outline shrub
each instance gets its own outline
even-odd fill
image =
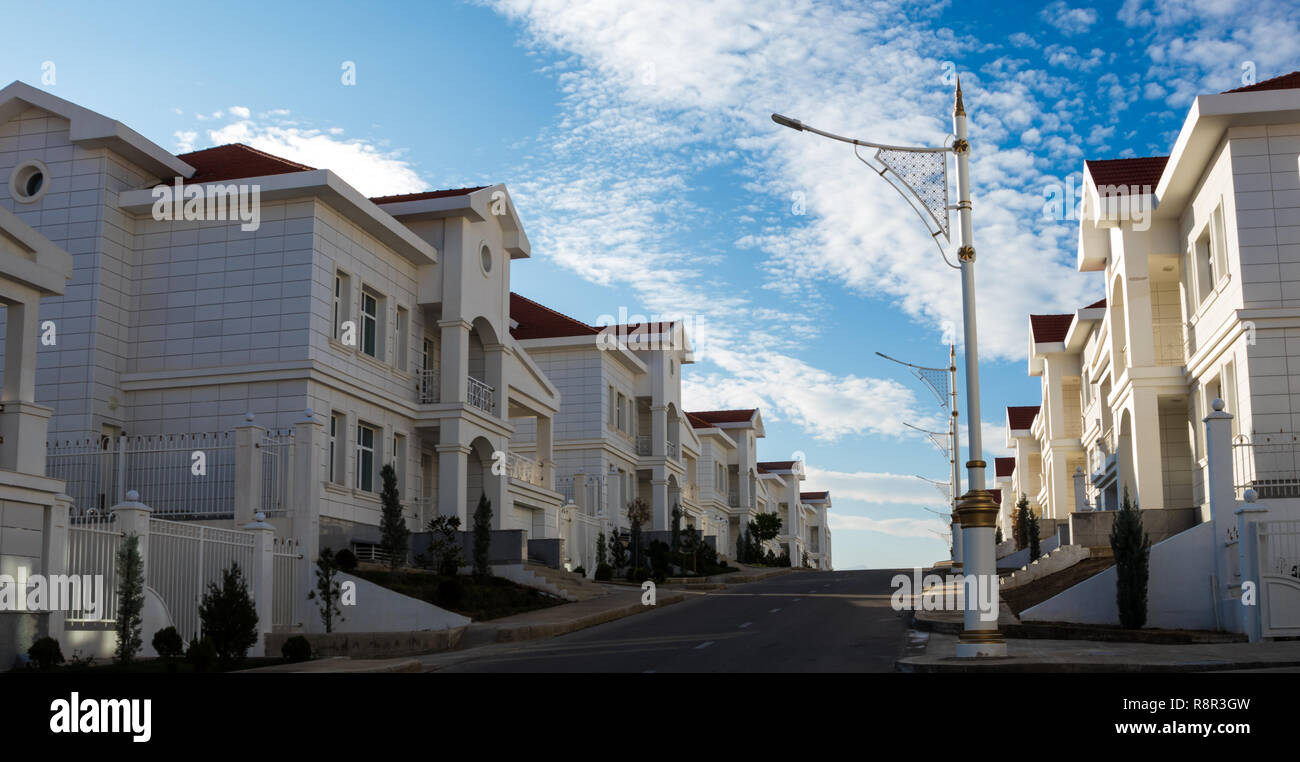
[[[439,581],[436,594],[438,599],[445,608],[457,608],[461,603],[464,596],[464,586],[458,578],[454,577],[449,577]]]
[[[492,507],[485,493],[481,493],[480,499],[474,513],[473,520],[473,573],[476,580],[481,582],[492,577],[489,562],[490,554]]]
[[[584,577],[586,576],[586,572],[585,567],[580,565],[575,570],[574,568],[573,573],[577,574]]]
[[[1031,511],[1028,518],[1026,534],[1030,551],[1030,562],[1037,560],[1041,555],[1041,550],[1039,532],[1039,517]]]
[[[199,613],[205,639],[210,639],[220,661],[224,666],[244,657],[248,649],[257,643],[259,634],[257,629],[258,617],[241,570],[238,564],[234,564],[222,573],[222,583],[219,587],[215,582],[210,582],[200,604]]]
[[[139,550],[139,536],[129,535],[124,540],[117,553],[116,559],[118,607],[116,624],[117,644],[115,654],[120,663],[131,662],[143,645],[141,635],[144,598],[144,572],[142,559]]]
[[[382,489],[381,494],[381,545],[388,555],[390,569],[394,570],[406,563],[409,547],[410,531],[403,516],[395,468],[390,463],[384,465],[381,470]]]
[[[349,549],[346,548],[339,551],[334,557],[335,562],[339,570],[347,572],[357,569],[358,561],[354,553]]]
[[[594,575],[594,579],[598,581],[608,581],[612,580],[614,571],[610,564],[602,562],[596,568]]]
[[[355,560],[350,551],[342,551],[337,557],[330,548],[324,548],[320,551],[316,564],[315,572],[317,581],[316,588],[308,593],[308,599],[317,600],[322,623],[327,633],[331,633],[335,617],[344,622],[339,602],[341,595],[341,586],[336,577],[340,570],[339,557],[346,552]]]
[[[606,563],[607,558],[606,553],[606,538],[604,532],[602,531],[598,533],[596,544],[596,554],[597,568],[601,565]]]
[[[760,544],[767,541],[774,540],[780,533],[783,521],[777,513],[762,513],[756,515],[755,519],[750,521],[750,532]]]
[[[209,638],[205,637],[201,641],[196,638],[191,640],[185,655],[186,661],[194,667],[196,671],[201,672],[209,671],[218,661],[218,655],[216,649]]]
[[[669,558],[670,546],[662,541],[654,540],[648,545],[648,554],[651,562],[652,578],[658,583],[662,584],[666,579],[670,571]]]
[[[170,660],[179,657],[184,653],[185,645],[183,639],[174,626],[169,626],[157,631],[154,635],[151,642],[154,649],[161,658]]]
[[[610,535],[608,543],[610,554],[610,564],[613,570],[616,574],[621,572],[627,565],[627,552],[626,547],[619,537],[616,531]]]
[[[448,516],[440,515],[427,522],[426,529],[431,534],[426,554],[420,556],[421,563],[442,576],[456,576],[463,563],[463,546],[459,536],[459,530],[461,523],[459,516]]]
[[[1150,539],[1144,528],[1139,509],[1131,500],[1125,488],[1121,509],[1117,513],[1111,529],[1110,544],[1115,558],[1117,574],[1116,600],[1120,622],[1123,627],[1131,629],[1141,628],[1146,623],[1149,570]]]
[[[1003,533],[1001,526],[998,526],[995,531],[995,545],[1000,545],[1004,542],[1004,538]]]
[[[642,567],[634,567],[628,572],[627,580],[638,584],[650,579],[650,572]]]
[[[64,662],[64,657],[59,643],[56,639],[47,636],[36,639],[27,652],[28,657],[42,670],[49,670]]]
[[[312,654],[310,642],[303,635],[296,635],[287,639],[281,646],[281,654],[282,658],[289,662],[298,662],[310,660],[312,658]]]
[[[1021,550],[1028,546],[1028,530],[1031,514],[1027,497],[1022,493],[1016,505],[1017,509],[1013,529],[1014,537],[1017,550]]]

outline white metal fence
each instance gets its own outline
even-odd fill
[[[510,477],[522,481],[539,486],[545,487],[544,469],[539,461],[512,451],[507,455],[507,470]]]
[[[168,610],[175,627],[186,641],[197,636],[200,630],[199,604],[209,583],[221,584],[222,573],[237,563],[247,583],[252,571],[254,535],[248,532],[215,528],[193,523],[184,523],[150,518],[146,572],[146,583],[157,593]]]
[[[67,546],[67,575],[81,577],[85,575],[99,578],[103,580],[100,612],[85,611],[81,606],[84,598],[74,601],[72,608],[68,610],[66,618],[68,622],[108,622],[116,619],[116,555],[122,543],[123,533],[117,526],[114,516],[110,513],[98,513],[70,518]]]
[[[268,432],[261,443],[262,457],[262,479],[261,510],[268,517],[281,517],[289,514],[289,501],[292,493],[293,475],[294,442],[292,430]]]
[[[301,614],[303,601],[299,600],[303,557],[295,540],[276,538],[273,542],[273,578],[272,625],[280,627],[294,627],[302,624]]]
[[[1255,489],[1260,499],[1300,497],[1300,435],[1286,432],[1273,433],[1257,433],[1250,436],[1243,434],[1236,437],[1233,444],[1234,464],[1234,481],[1238,499],[1242,498],[1246,489]]]
[[[494,388],[481,380],[468,376],[467,381],[467,403],[490,414],[495,412]]]
[[[594,574],[597,562],[597,546],[604,523],[600,518],[588,515],[573,509],[569,514],[568,536],[566,537],[565,548],[571,568],[582,566],[589,576]]]
[[[1278,520],[1257,522],[1260,583],[1259,611],[1262,637],[1300,637],[1300,520]]]
[[[419,398],[419,402],[423,404],[435,403],[439,401],[440,397],[440,393],[438,372],[435,369],[425,368],[419,370],[417,390]]]

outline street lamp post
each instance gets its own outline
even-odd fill
[[[855,155],[893,185],[921,217],[942,253],[937,237],[942,234],[949,241],[949,209],[956,208],[959,222],[958,257],[961,274],[968,423],[968,490],[958,502],[955,513],[961,527],[964,582],[964,620],[956,651],[958,658],[1006,656],[1006,642],[997,627],[999,601],[994,549],[994,531],[998,508],[986,486],[981,433],[974,271],[975,253],[972,234],[967,121],[959,78],[955,87],[953,121],[955,138],[950,146],[939,148],[893,146],[838,136],[775,113],[772,121],[798,131],[807,131],[854,145]],[[958,200],[954,208],[948,205],[947,152],[956,155]],[[877,148],[873,162],[860,154],[859,147]]]

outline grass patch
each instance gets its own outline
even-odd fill
[[[557,605],[567,602],[534,589],[522,586],[504,578],[492,577],[480,584],[469,576],[443,577],[423,571],[397,571],[357,569],[353,574],[383,587],[463,615],[477,621],[489,620]]]

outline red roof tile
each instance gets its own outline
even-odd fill
[[[1102,298],[1096,302],[1086,306],[1085,309],[1102,308],[1106,307],[1106,299]]]
[[[315,170],[315,168],[272,155],[240,143],[234,143],[178,155],[179,159],[195,168],[195,173],[187,182],[202,183]]]
[[[1030,315],[1032,331],[1035,343],[1048,343],[1064,341],[1074,317],[1074,314],[1054,314],[1050,315]]]
[[[1300,71],[1298,71],[1258,82],[1256,84],[1225,91],[1225,93],[1235,93],[1285,89],[1293,89],[1300,88]]]
[[[1015,457],[995,457],[995,477],[1011,476],[1015,468]]]
[[[1132,186],[1155,188],[1168,160],[1168,156],[1147,157],[1105,160],[1089,160],[1085,162],[1095,186],[1117,186],[1125,188]]]
[[[599,329],[579,321],[512,292],[510,296],[510,316],[518,325],[511,329],[511,335],[518,340],[591,335],[599,334]]]
[[[745,423],[752,419],[758,409],[741,409],[737,410],[699,411],[688,413],[689,416],[694,416],[709,424],[728,423]]]
[[[376,204],[395,203],[401,202],[423,200],[464,195],[484,189],[489,186],[477,186],[464,188],[439,190],[413,193],[371,197],[369,200]]]
[[[796,461],[784,461],[762,462],[757,463],[757,466],[761,469],[771,471],[788,470],[792,470]]]
[[[1008,406],[1007,411],[1008,427],[1012,430],[1026,430],[1032,427],[1033,422],[1039,411],[1040,406]]]
[[[806,500],[814,500],[825,499],[829,496],[829,491],[822,491],[818,492],[800,492],[800,498]]]
[[[691,424],[693,428],[709,428],[714,427],[712,423],[701,418],[690,412],[686,412],[685,415],[687,419]]]
[[[999,488],[989,490],[992,495],[993,499],[996,504],[1000,505],[1002,501],[1002,490]]]

